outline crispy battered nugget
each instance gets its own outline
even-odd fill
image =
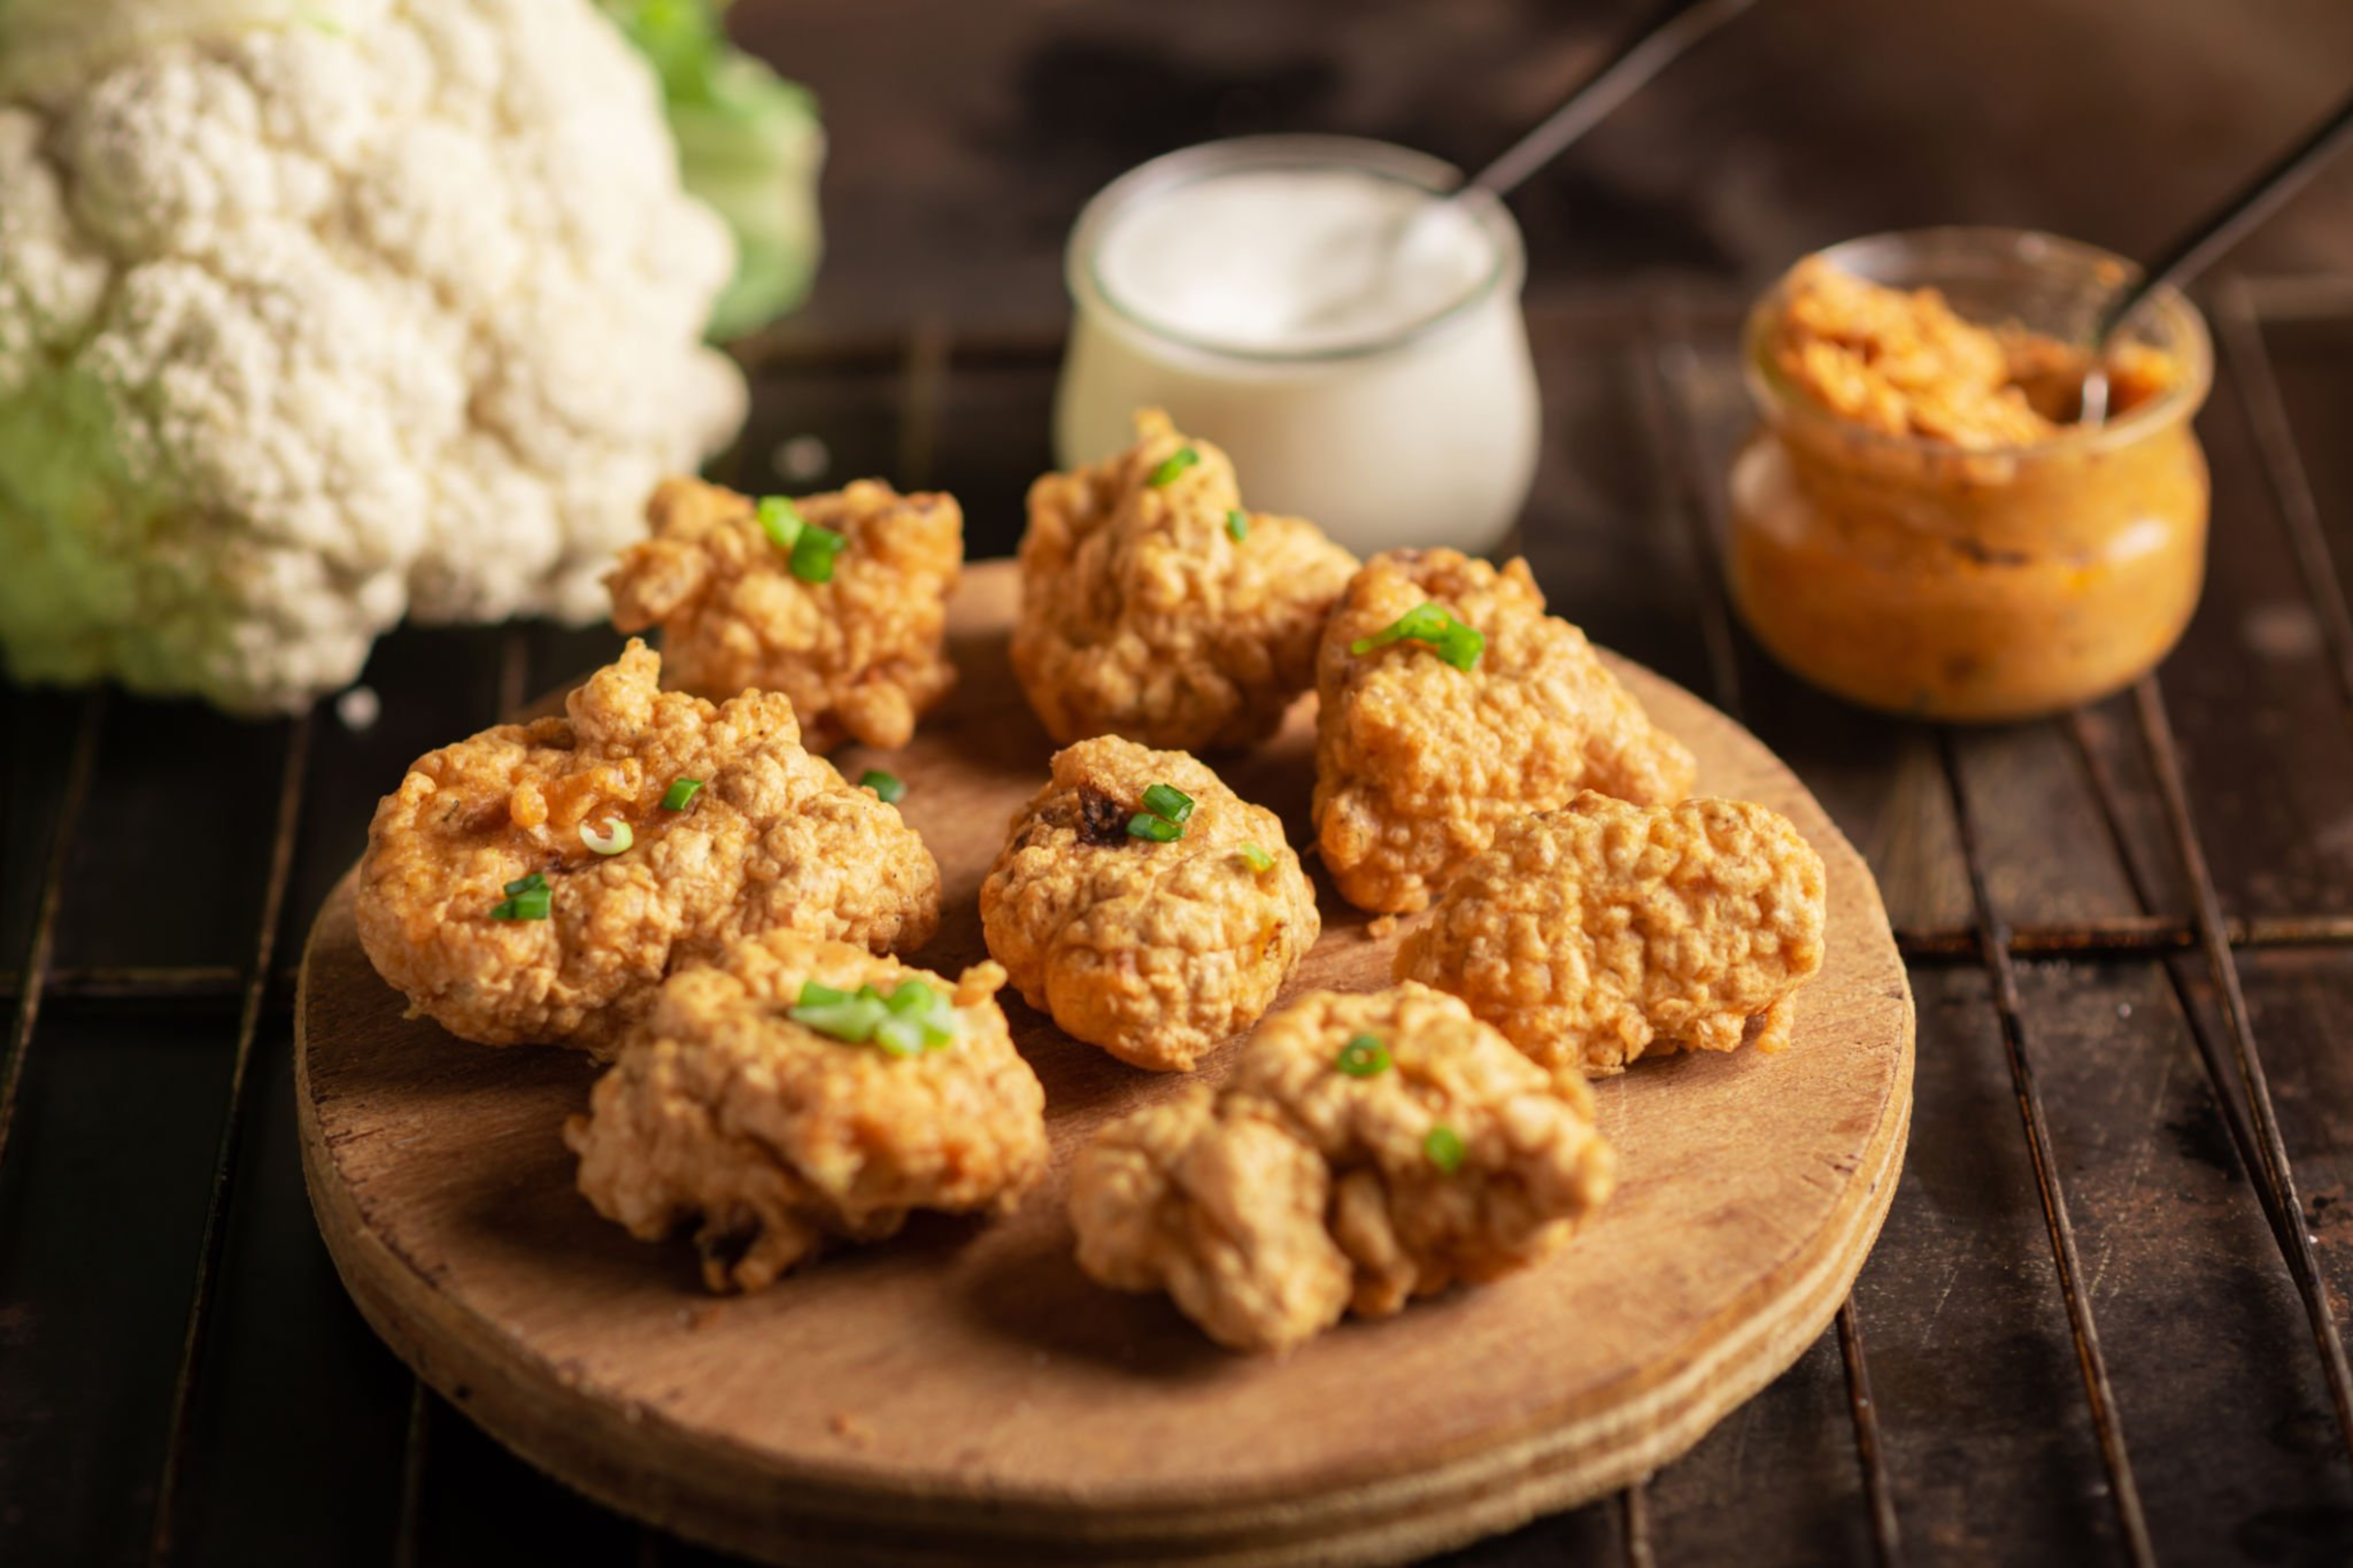
[[[1576,626],[1545,613],[1545,601],[1523,559],[1498,569],[1450,550],[1385,552],[1358,571],[1324,634],[1318,658],[1319,710],[1314,815],[1323,860],[1349,901],[1377,914],[1419,910],[1455,867],[1486,847],[1497,827],[1513,816],[1565,804],[1585,787],[1643,804],[1672,804],[1688,794],[1696,770],[1691,752],[1652,724],[1638,702],[1608,670]],[[1474,668],[1459,670],[1422,642],[1397,639],[1354,654],[1352,644],[1378,635],[1419,605],[1433,601],[1485,638]]]
[[[1218,1342],[1237,1350],[1288,1350],[1336,1323],[1345,1310],[1380,1317],[1458,1281],[1484,1282],[1531,1264],[1559,1246],[1614,1188],[1615,1153],[1594,1129],[1592,1094],[1574,1068],[1538,1067],[1451,997],[1411,983],[1374,994],[1309,994],[1265,1020],[1219,1091],[1202,1084],[1106,1127],[1076,1162],[1070,1204],[1082,1267],[1102,1284],[1132,1291],[1163,1289]]]
[[[980,892],[987,945],[1030,1005],[1049,1012],[1064,1031],[1140,1068],[1188,1070],[1206,1048],[1258,1018],[1321,933],[1313,890],[1273,813],[1239,799],[1207,766],[1179,752],[1153,752],[1124,739],[1103,737],[1080,742],[1054,755],[1050,781],[1020,813]],[[1194,802],[1179,838],[1157,843],[1129,831],[1154,785],[1169,785]]]
[[[658,488],[647,508],[653,536],[627,549],[607,578],[617,627],[631,633],[659,624],[671,679],[682,689],[719,700],[754,689],[789,695],[811,750],[830,750],[847,736],[871,747],[906,745],[917,723],[953,688],[956,673],[943,653],[946,600],[961,574],[962,514],[955,498],[939,492],[901,496],[888,484],[870,479],[793,503],[802,521],[842,536],[829,582],[805,582],[790,570],[790,554],[767,535],[751,498],[691,479],[671,479]]]
[[[1785,817],[1760,805],[1708,798],[1647,809],[1588,791],[1564,809],[1512,822],[1448,884],[1430,920],[1409,934],[1397,956],[1395,973],[1455,994],[1536,1061],[1610,1076],[1647,1051],[1731,1050],[1751,1037],[1768,1053],[1788,1043],[1795,993],[1822,966],[1826,902],[1824,864]]]
[[[1103,465],[1039,478],[1029,493],[1029,525],[1018,551],[1023,598],[1011,641],[1012,663],[1034,710],[1058,744],[1113,732],[1155,746],[1183,750],[1245,747],[1273,733],[1291,702],[1313,683],[1317,634],[1356,562],[1306,520],[1243,511],[1231,463],[1219,447],[1176,433],[1166,414],[1149,409],[1137,415],[1138,443]]]
[[[745,936],[782,927],[883,951],[918,948],[937,929],[940,879],[934,858],[892,807],[846,784],[827,762],[802,750],[791,702],[781,694],[750,693],[721,704],[658,689],[660,659],[634,639],[617,663],[597,672],[565,700],[566,717],[498,727],[422,757],[376,810],[358,878],[356,921],[364,947],[381,975],[453,1035],[491,1045],[551,1041],[609,1050],[670,972]],[[608,856],[593,852],[583,833],[616,840],[615,822],[632,837],[628,847]],[[510,900],[508,884],[543,879],[543,913],[533,918],[533,894]],[[667,809],[664,795],[679,779],[702,782],[681,809]]]
[[[694,1221],[705,1282],[712,1291],[761,1289],[834,1237],[870,1242],[895,1234],[912,1209],[1008,1212],[1045,1172],[1049,1155],[1040,1082],[1016,1050],[995,995],[1005,976],[994,963],[972,967],[955,983],[847,944],[774,930],[731,947],[715,964],[673,974],[593,1093],[591,1113],[568,1120],[565,1142],[580,1158],[578,1186],[598,1211],[641,1240],[659,1240]],[[888,997],[907,981],[922,981],[955,1007],[956,1039],[906,1056],[829,1037],[787,1016],[810,980],[849,994],[868,984]]]

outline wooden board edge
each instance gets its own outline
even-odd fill
[[[297,1109],[306,1188],[332,1259],[363,1316],[403,1362],[498,1440],[571,1489],[699,1542],[780,1563],[853,1565],[965,1563],[995,1552],[1000,1561],[1182,1562],[1240,1568],[1398,1561],[1472,1541],[1610,1491],[1681,1457],[1723,1417],[1792,1365],[1830,1323],[1861,1269],[1891,1205],[1908,1140],[1916,1017],[1906,978],[1898,1070],[1871,1147],[1879,1153],[1842,1232],[1824,1231],[1791,1281],[1766,1294],[1783,1304],[1778,1315],[1747,1314],[1651,1390],[1582,1421],[1570,1416],[1417,1474],[1227,1509],[1140,1510],[892,1494],[863,1498],[828,1477],[799,1485],[781,1474],[738,1498],[697,1483],[724,1471],[686,1461],[721,1444],[674,1426],[667,1434],[681,1457],[675,1475],[612,1461],[606,1451],[643,1453],[655,1446],[631,1440],[631,1428],[670,1425],[657,1413],[631,1407],[618,1415],[573,1394],[562,1372],[508,1344],[493,1326],[448,1300],[414,1265],[377,1238],[333,1171],[311,1088],[306,986],[295,1019]],[[348,881],[331,896],[305,945],[303,976],[330,911],[348,894]]]

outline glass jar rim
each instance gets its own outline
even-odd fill
[[[1866,250],[1896,249],[1973,256],[1984,262],[2011,261],[2059,275],[2073,270],[2088,283],[2123,288],[2141,276],[2137,263],[2101,247],[2040,230],[1989,226],[1947,226],[1869,234],[1810,253],[1762,292],[1748,312],[1743,331],[1743,370],[1752,398],[1767,420],[1791,418],[1862,446],[1935,458],[2020,458],[2101,451],[2127,444],[2192,416],[2201,407],[2211,386],[2213,348],[2204,317],[2179,289],[2168,284],[2154,292],[2137,314],[2162,324],[2164,347],[2182,367],[2182,374],[2158,395],[2092,429],[2070,424],[2036,441],[1976,447],[1940,437],[1877,431],[1843,417],[1797,389],[1766,347],[1785,300],[1789,278],[1805,260],[1821,259],[1867,279],[1870,274],[1841,263]],[[1900,287],[1939,287],[1932,277]],[[2144,331],[2134,330],[2126,336],[2147,341]]]
[[[1203,142],[1155,157],[1124,174],[1097,193],[1082,210],[1065,250],[1066,285],[1077,309],[1097,300],[1119,321],[1153,340],[1214,361],[1261,366],[1305,366],[1351,361],[1394,352],[1446,330],[1502,290],[1516,292],[1525,276],[1525,252],[1517,225],[1501,202],[1481,191],[1461,198],[1490,247],[1493,260],[1483,276],[1451,300],[1404,324],[1363,336],[1297,350],[1252,348],[1176,328],[1115,293],[1096,265],[1108,226],[1131,205],[1198,182],[1249,169],[1349,170],[1403,184],[1433,195],[1447,195],[1461,182],[1461,170],[1431,154],[1370,138],[1288,134],[1251,136]]]

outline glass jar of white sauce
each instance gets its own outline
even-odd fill
[[[1250,508],[1305,517],[1359,554],[1395,547],[1448,545],[1478,553],[1497,546],[1517,519],[1534,475],[1541,416],[1520,299],[1525,264],[1518,228],[1500,203],[1480,196],[1440,202],[1460,176],[1441,161],[1394,145],[1353,138],[1283,136],[1240,139],[1185,149],[1140,166],[1102,191],[1082,212],[1069,245],[1066,275],[1076,310],[1055,409],[1058,460],[1066,468],[1101,459],[1130,445],[1136,408],[1165,407],[1180,430],[1215,441],[1230,454]]]

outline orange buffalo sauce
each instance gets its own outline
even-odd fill
[[[2162,659],[2185,629],[2201,589],[2210,500],[2205,459],[2190,425],[2210,376],[2203,327],[2178,294],[2158,297],[2157,339],[2124,343],[2111,358],[2111,418],[2096,430],[2072,425],[2084,353],[2008,316],[2000,329],[1976,324],[1932,288],[1907,291],[1862,280],[1817,257],[1800,264],[1757,309],[1748,331],[1749,373],[1764,416],[1732,466],[1726,566],[1733,600],[1761,644],[1790,668],[1840,695],[1871,706],[1941,720],[1995,721],[2048,713],[2110,692]],[[2066,263],[2086,268],[2086,287],[2113,286],[2084,249],[2045,239],[2021,257],[2014,234],[1932,230],[1946,266],[1958,266],[1978,310],[1996,309],[2042,269]],[[1973,244],[1995,247],[2001,268],[1970,268],[1947,252]]]

